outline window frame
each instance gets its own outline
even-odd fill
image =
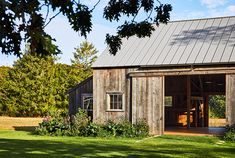
[[[81,108],[87,111],[93,111],[93,93],[82,93],[81,96],[82,100],[81,98]],[[84,106],[84,97],[92,97],[92,109],[86,109]]]
[[[125,107],[125,96],[123,92],[119,91],[107,91],[106,94],[106,102],[107,108],[106,106],[106,111],[111,112],[124,112],[125,110],[124,111]],[[120,109],[111,109],[111,106],[110,97],[111,99],[110,95],[121,95],[122,99],[121,104],[122,104],[122,108]]]

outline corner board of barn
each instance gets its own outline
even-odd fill
[[[166,25],[160,25],[154,32],[151,37],[143,38],[131,37],[122,41],[122,46],[116,56],[110,55],[107,48],[101,55],[93,65],[93,76],[69,90],[69,114],[75,114],[79,108],[86,109],[94,121],[103,122],[110,120],[117,120],[124,119],[128,120],[134,124],[141,119],[145,119],[149,126],[151,134],[162,135],[166,127],[177,126],[191,128],[204,127],[208,127],[209,96],[214,95],[224,95],[226,98],[226,124],[230,125],[235,123],[235,17],[221,17],[215,18],[178,21],[170,22]]]

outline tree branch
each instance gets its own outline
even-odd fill
[[[163,4],[158,0],[156,1],[160,4],[159,5]]]
[[[49,14],[49,5],[47,5],[47,11],[45,19],[45,23],[46,22]]]
[[[74,3],[78,5],[79,3],[80,5],[80,0],[78,0],[78,2],[75,1],[77,0],[73,0]]]
[[[49,21],[42,27],[44,28],[57,16],[62,12],[60,10],[59,12],[50,18]]]
[[[96,4],[94,6],[91,11],[93,11],[100,2],[100,0],[98,0]]]
[[[138,9],[137,14],[133,17],[132,21],[133,23],[135,19],[139,13],[139,12],[141,8],[141,5]]]
[[[153,7],[150,12],[150,13],[146,19],[147,21],[151,16],[153,11]]]

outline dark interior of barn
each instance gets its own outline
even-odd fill
[[[209,119],[208,114],[208,97],[211,95],[225,95],[225,75],[202,75],[180,76],[166,76],[165,79],[165,127],[208,127],[208,123]]]

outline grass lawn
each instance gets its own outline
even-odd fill
[[[47,157],[136,157],[176,157],[180,158],[185,157],[205,157],[209,158],[216,157],[224,157],[235,158],[235,143],[230,143],[222,141],[219,138],[210,136],[211,137],[200,136],[202,137],[178,136],[165,136],[143,139],[109,138],[96,138],[88,137],[90,138],[76,137],[58,137],[38,136],[32,135],[28,132],[18,131],[0,131],[0,158],[19,157],[25,158],[28,157],[38,157],[42,158]]]

